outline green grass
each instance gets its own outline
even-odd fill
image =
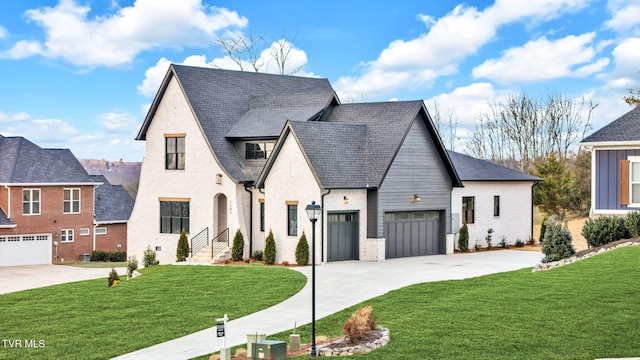
[[[316,323],[316,334],[333,337],[341,335],[341,327],[355,309],[365,305],[371,305],[376,323],[390,329],[391,341],[388,345],[366,355],[354,355],[354,359],[588,359],[607,357],[640,357],[640,247],[629,247],[605,253],[583,261],[544,272],[533,273],[528,269],[464,280],[420,284],[397,290],[337,313]],[[298,328],[302,342],[310,343],[310,325]],[[268,338],[288,341],[289,331]]]
[[[0,295],[0,335],[1,339],[44,340],[44,348],[32,349],[0,347],[0,359],[50,359],[63,358],[86,359],[105,359],[176,338],[215,325],[215,319],[227,314],[233,319],[264,309],[286,299],[302,289],[307,279],[301,274],[286,268],[254,266],[220,267],[200,266],[177,266],[165,265],[142,269],[142,277],[130,280],[122,279],[121,284],[112,288],[107,287],[107,271],[105,278],[66,284]]]

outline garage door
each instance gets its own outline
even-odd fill
[[[14,235],[8,236],[2,235],[0,238],[0,266],[15,266],[26,265],[51,264],[51,246],[50,235]]]
[[[358,213],[329,213],[327,222],[328,230],[328,261],[359,260],[358,221]]]
[[[384,216],[384,235],[386,239],[386,258],[393,258],[439,254],[444,253],[444,238],[442,222],[444,215],[444,211],[420,211],[418,212],[387,212]]]

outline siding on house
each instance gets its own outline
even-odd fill
[[[619,160],[626,160],[630,156],[640,156],[640,149],[608,150],[603,150],[595,149],[595,175],[593,175],[595,180],[595,210],[625,210],[632,209],[625,205],[620,205],[619,195],[620,191],[620,176],[619,178],[620,169]]]
[[[395,211],[436,210],[444,210],[446,215],[445,233],[450,233],[451,199],[452,181],[437,151],[435,143],[429,134],[421,117],[417,115],[407,135],[389,169],[385,178],[378,191],[378,209],[376,219],[377,237],[384,238],[384,212]],[[414,195],[419,195],[421,202],[413,202]]]
[[[368,189],[367,194],[367,238],[378,238],[378,193],[377,189]]]

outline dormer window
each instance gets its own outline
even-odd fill
[[[245,144],[245,159],[250,160],[257,160],[268,159],[268,158],[273,150],[274,144],[273,142],[262,142],[260,143],[250,142]]]

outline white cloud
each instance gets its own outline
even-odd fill
[[[163,57],[158,60],[158,62],[153,66],[148,68],[145,72],[145,78],[141,84],[137,86],[138,92],[144,96],[148,97],[152,97],[156,94],[165,75],[171,63],[170,61]]]
[[[9,34],[7,30],[7,29],[0,25],[0,39],[6,38]]]
[[[626,94],[626,88],[632,87],[635,88],[640,86],[640,37],[626,39],[616,46],[612,52],[614,60],[615,68],[612,73],[602,76],[607,82],[604,89],[613,90],[625,90],[620,93]]]
[[[437,103],[441,118],[446,120],[451,115],[457,118],[460,126],[473,130],[475,126],[477,115],[488,110],[488,105],[487,101],[490,99],[502,98],[507,96],[508,92],[504,90],[496,90],[491,83],[483,82],[473,83],[467,86],[459,87],[448,93],[443,93],[426,100],[425,103],[431,114],[433,116],[435,112],[435,106],[434,101]]]
[[[529,82],[553,79],[564,77],[577,76],[584,77],[600,71],[609,63],[609,59],[602,58],[592,62],[597,53],[596,49],[591,45],[595,37],[594,32],[577,36],[572,35],[556,40],[549,40],[545,37],[540,37],[539,39],[527,42],[524,46],[506,50],[501,58],[488,60],[473,69],[472,73],[475,78],[487,78],[503,84],[509,84],[519,82]],[[577,65],[582,65],[579,69],[574,69]]]
[[[0,112],[0,123],[4,123],[17,122],[30,119],[30,115],[24,112],[20,112],[11,114],[8,114]]]
[[[98,117],[101,122],[102,126],[110,133],[127,133],[131,134],[137,130],[139,126],[135,117],[132,115],[124,113],[125,114],[111,113],[106,113],[104,114],[100,114]]]
[[[480,48],[494,39],[499,28],[510,23],[521,21],[527,24],[548,20],[585,7],[589,0],[534,0],[523,2],[519,1],[497,0],[494,4],[481,11],[474,7],[459,5],[446,15],[436,20],[432,16],[423,14],[417,16],[425,25],[428,31],[411,40],[396,40],[390,43],[388,47],[382,51],[377,59],[363,64],[362,68],[363,74],[359,76],[348,76],[340,78],[336,83],[336,88],[345,95],[355,97],[363,93],[372,94],[377,96],[390,91],[399,86],[424,87],[430,86],[436,77],[457,73],[457,65],[467,57],[476,53]],[[397,81],[398,76],[411,79],[409,83]]]
[[[623,34],[635,36],[640,36],[640,22],[637,20],[640,19],[640,5],[634,0],[615,0],[610,2],[609,0],[608,7],[612,14],[612,18],[608,20],[604,23],[605,27],[616,31]]]
[[[227,9],[203,5],[201,0],[162,1],[150,0],[136,0],[132,6],[121,8],[113,15],[89,17],[90,7],[78,5],[74,0],[60,0],[57,6],[32,9],[25,13],[26,19],[44,28],[46,41],[40,42],[20,40],[10,49],[0,54],[1,57],[22,58],[38,54],[48,58],[61,59],[81,67],[108,66],[120,66],[131,63],[139,52],[159,48],[193,46],[208,47],[219,31],[232,27],[245,27],[249,20]]]

